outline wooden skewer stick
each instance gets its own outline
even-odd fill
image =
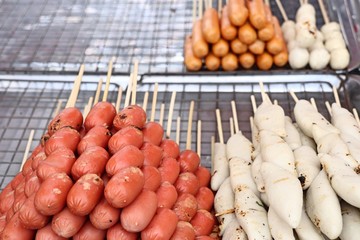
[[[59,99],[55,110],[53,114],[53,118],[58,115],[58,114],[60,111],[63,101],[62,99]]]
[[[239,131],[238,117],[237,114],[235,101],[231,101],[232,112],[233,118],[234,127],[235,133],[238,133]]]
[[[134,105],[136,104],[136,100],[137,86],[138,70],[139,61],[137,60],[135,60],[134,63],[134,72],[133,77],[132,94],[132,99],[131,104]]]
[[[234,121],[232,117],[229,118],[230,130],[230,135],[233,136],[235,134]]]
[[[201,120],[198,120],[197,127],[197,153],[199,156],[201,160],[201,150],[202,144],[201,145],[202,134],[201,136],[202,130],[202,124]]]
[[[202,19],[203,13],[203,0],[199,0],[199,10],[198,8],[199,14],[198,15],[200,19]]]
[[[335,103],[339,106],[341,107],[340,99],[338,93],[338,92],[335,86],[333,86],[333,94],[335,99]]]
[[[160,107],[160,112],[159,123],[162,127],[163,126],[164,114],[165,105],[163,102]]]
[[[81,83],[84,72],[84,69],[85,67],[83,63],[80,68],[79,73],[74,82],[74,85],[65,108],[74,107],[77,99],[80,88]]]
[[[33,141],[34,133],[35,132],[33,128],[30,132],[27,144],[25,150],[23,157],[23,159],[20,167],[20,171],[22,171],[23,166],[25,163],[28,157],[28,156],[32,142]]]
[[[264,102],[271,103],[271,101],[268,95],[266,94],[263,83],[261,80],[259,83],[261,94],[263,103]]]
[[[179,115],[177,118],[176,133],[176,142],[179,146],[180,142],[180,135],[181,123],[181,119]]]
[[[106,82],[104,91],[102,100],[103,102],[107,101],[108,94],[110,83],[111,76],[112,74],[113,64],[113,60],[112,58],[109,62],[107,74]]]
[[[358,112],[356,108],[353,108],[353,113],[354,117],[360,127],[360,121]]]
[[[303,0],[299,0],[300,6],[304,4]]]
[[[264,0],[264,3],[269,6],[270,6],[269,0]]]
[[[293,92],[295,91],[290,90],[289,93],[295,102],[297,103],[299,100],[295,93]]]
[[[220,19],[222,8],[222,0],[218,0],[218,13]]]
[[[120,87],[119,85],[117,98],[115,106],[116,110],[116,112],[119,112],[120,110],[122,95],[123,90],[121,86]]]
[[[318,109],[314,98],[310,98],[310,101],[312,105],[315,109],[317,112],[318,110]]]
[[[214,156],[215,140],[215,136],[211,136],[211,141],[210,139],[211,143],[211,166],[214,166]],[[211,168],[211,174],[212,176],[214,172],[212,171],[215,169]]]
[[[332,109],[329,102],[327,101],[326,100],[325,105],[326,107],[330,116],[332,116]]]
[[[151,114],[150,121],[153,122],[155,118],[156,106],[157,101],[158,87],[158,83],[155,83],[154,88],[153,94],[152,105]]]
[[[219,137],[219,141],[222,145],[224,142],[223,130],[222,125],[220,111],[219,109],[216,109],[216,113],[217,125]]]
[[[130,101],[130,97],[132,88],[133,77],[133,73],[131,73],[130,76],[127,88],[125,99],[124,107],[125,109],[128,105],[129,106]]]
[[[254,119],[251,115],[249,119],[250,121],[250,129],[252,133],[254,130]]]
[[[93,97],[90,97],[87,104],[86,105],[84,109],[83,115],[84,119],[85,119],[89,112],[90,112],[93,101]]]
[[[288,21],[289,20],[285,10],[280,0],[276,0],[276,3],[284,20],[284,21]]]
[[[147,107],[148,101],[149,93],[147,90],[144,94],[143,104],[142,107],[145,112],[147,112]]]
[[[99,100],[100,96],[101,89],[102,89],[103,80],[104,79],[100,78],[97,86],[97,90],[96,91],[94,100],[93,105],[97,104]]]
[[[170,138],[172,122],[174,108],[176,96],[176,91],[173,91],[172,94],[170,102],[168,117],[167,124],[166,134],[166,138]]]
[[[256,99],[255,99],[254,95],[251,95],[250,97],[253,111],[254,115],[257,109]]]
[[[190,150],[191,149],[192,137],[192,124],[194,108],[194,101],[191,101],[190,103],[188,119],[188,127],[187,132],[186,145],[186,149]]]
[[[274,105],[278,105],[278,100],[276,98],[274,101]]]
[[[328,24],[330,22],[325,6],[323,0],[318,0],[318,1],[320,8],[325,24]]]

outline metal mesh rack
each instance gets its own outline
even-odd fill
[[[109,60],[115,55],[114,73],[130,73],[130,64],[136,59],[140,59],[139,73],[164,73],[185,72],[183,64],[183,48],[185,36],[191,31],[192,23],[192,0],[162,0],[158,1],[148,0],[124,0],[120,1],[108,0],[89,1],[71,0],[50,1],[46,0],[2,0],[0,4],[0,72],[55,72],[70,73],[76,72],[80,64],[84,63],[88,72],[101,73],[106,71]],[[289,17],[293,19],[300,1],[282,1]],[[320,27],[324,23],[316,0],[309,0],[317,9],[317,23]],[[271,1],[271,7],[274,14],[280,17],[280,13],[274,1]],[[217,1],[213,1],[214,6],[217,6]]]
[[[10,181],[19,170],[30,130],[35,128],[35,134],[31,149],[34,149],[45,130],[47,125],[50,120],[59,100],[64,100],[64,106],[72,87],[72,82],[56,81],[51,82],[31,80],[0,80],[0,191]],[[172,131],[171,138],[175,140],[176,118],[181,117],[180,145],[181,149],[185,149],[189,107],[190,101],[194,100],[195,104],[192,133],[193,139],[191,148],[196,151],[196,129],[198,120],[202,120],[202,164],[209,168],[210,164],[210,136],[217,136],[215,114],[215,109],[220,108],[225,139],[229,138],[230,134],[229,119],[232,115],[230,101],[235,100],[236,102],[240,128],[246,136],[250,137],[249,117],[253,114],[250,101],[250,95],[254,94],[259,104],[260,98],[258,83],[240,82],[203,83],[199,82],[177,83],[169,82],[159,82],[159,90],[155,120],[159,121],[159,111],[161,103],[165,103],[164,129],[166,128],[168,109],[172,91],[177,92],[172,123]],[[324,104],[325,100],[333,103],[332,84],[325,81],[314,81],[312,82],[281,82],[265,83],[265,89],[269,92],[271,99],[277,99],[279,103],[284,109],[286,113],[293,117],[291,111],[295,103],[290,97],[288,92],[291,88],[296,91],[299,98],[309,99],[314,96],[320,112],[329,117]],[[83,82],[76,106],[83,109],[89,97],[93,96],[97,86],[96,82]],[[138,103],[142,104],[143,95],[146,91],[150,91],[149,102],[147,112],[149,117],[154,84],[149,78],[145,78],[138,88]],[[118,84],[111,83],[108,101],[116,102]],[[124,92],[122,102],[124,102]]]

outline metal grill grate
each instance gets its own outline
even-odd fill
[[[120,1],[110,0],[87,1],[71,0],[50,1],[46,0],[2,0],[0,4],[0,71],[7,72],[76,72],[81,63],[85,63],[87,72],[101,73],[106,72],[109,60],[115,55],[114,73],[130,73],[130,64],[136,59],[140,59],[139,73],[177,73],[185,71],[183,64],[183,48],[185,35],[191,31],[192,5],[192,0],[124,0]],[[282,1],[291,20],[294,16],[300,1]],[[275,15],[280,16],[279,11],[274,1],[271,1],[272,9]],[[317,11],[317,22],[320,26],[323,22],[320,11]],[[319,10],[316,0],[310,1]],[[217,1],[213,1],[214,6],[217,6]]]
[[[59,81],[52,82],[29,80],[0,80],[0,191],[8,183],[19,170],[30,130],[35,128],[35,134],[31,150],[37,146],[42,135],[55,110],[58,100],[64,99],[63,108],[72,88],[72,83]],[[195,80],[185,83],[175,83],[170,76],[167,82],[159,82],[159,89],[156,115],[154,120],[159,121],[159,111],[161,103],[165,103],[164,129],[166,128],[168,109],[172,91],[177,91],[172,126],[171,138],[175,140],[176,118],[181,116],[181,139],[180,144],[181,150],[185,149],[188,118],[190,101],[194,100],[195,104],[192,133],[193,139],[191,148],[196,151],[196,134],[197,120],[202,120],[202,164],[210,168],[210,136],[217,136],[215,116],[215,108],[221,109],[222,120],[224,132],[224,138],[228,139],[230,135],[229,119],[232,115],[230,101],[235,99],[237,106],[237,111],[240,128],[246,136],[250,137],[249,117],[253,114],[250,102],[250,95],[254,94],[259,104],[260,98],[258,83],[240,82],[202,83]],[[314,97],[317,102],[319,111],[329,118],[324,105],[325,100],[333,103],[332,86],[329,82],[321,81],[311,82],[284,82],[265,83],[265,89],[269,92],[272,99],[277,99],[279,103],[284,109],[286,113],[292,116],[291,110],[295,104],[287,92],[291,89],[297,91],[298,97],[307,99]],[[93,96],[98,84],[93,82],[83,82],[77,103],[77,107],[83,109],[89,97]],[[147,112],[149,117],[154,86],[151,78],[144,78],[138,89],[138,103],[142,104],[144,93],[149,90],[149,102]],[[115,103],[118,89],[118,84],[111,84],[108,100]],[[125,96],[123,92],[122,107]]]

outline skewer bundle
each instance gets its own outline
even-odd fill
[[[146,111],[147,96],[142,107],[136,104],[136,80],[137,64],[136,62],[123,108],[119,111],[121,102],[117,100],[115,105],[107,101],[107,93],[109,86],[112,68],[110,63],[102,101],[98,102],[102,81],[100,79],[94,99],[90,98],[83,112],[74,107],[79,89],[84,69],[81,70],[65,108],[56,114],[49,124],[46,135],[40,145],[34,149],[29,157],[24,156],[25,161],[21,170],[0,194],[0,239],[105,239],[153,239],[160,236],[164,239],[178,239],[211,236],[215,225],[215,219],[211,212],[213,204],[213,193],[208,187],[210,179],[210,172],[200,165],[200,157],[196,152],[191,150],[191,141],[192,117],[189,117],[187,144],[186,150],[181,152],[177,143],[169,138],[176,92],[172,94],[169,113],[169,119],[165,138],[163,126],[154,121],[155,109],[151,111],[151,121],[147,121]],[[153,96],[153,106],[156,106],[157,86]],[[194,102],[188,116],[192,116]],[[159,116],[163,119],[164,111]],[[118,98],[122,95],[119,89]]]
[[[331,123],[317,111],[315,100],[299,100],[293,92],[289,92],[296,103],[294,109],[295,123],[285,115],[283,110],[276,102],[272,103],[261,85],[263,103],[257,107],[254,96],[251,100],[255,117],[250,119],[252,134],[252,142],[248,141],[239,131],[231,135],[227,142],[222,144],[226,151],[222,151],[215,142],[212,167],[213,174],[221,174],[221,181],[217,181],[219,177],[211,179],[211,188],[216,191],[214,203],[215,213],[219,220],[220,235],[225,239],[327,239],[360,239],[360,204],[359,148],[360,140],[358,140],[359,126],[356,120],[356,116],[340,106],[336,89],[333,90],[336,102],[331,105],[327,103],[331,117]]]
[[[258,0],[251,1],[237,0],[230,0],[223,8],[220,0],[217,12],[212,6],[212,1],[205,0],[205,11],[203,15],[202,0],[199,1],[199,10],[198,19],[196,19],[197,1],[194,0],[193,9],[193,27],[191,36],[187,36],[185,44],[185,64],[188,70],[192,71],[196,71],[200,70],[203,64],[203,59],[207,69],[211,71],[217,70],[221,68],[226,71],[233,71],[239,68],[250,69],[256,66],[262,70],[268,70],[274,65],[281,67],[287,64],[288,57],[286,44],[283,38],[282,31],[277,18],[272,15],[268,1]]]

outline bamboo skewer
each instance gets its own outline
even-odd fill
[[[271,103],[271,101],[269,97],[265,91],[264,86],[262,81],[260,81],[259,83],[262,99],[263,102]]]
[[[218,13],[220,19],[222,8],[222,0],[218,0]]]
[[[130,76],[128,84],[125,98],[124,107],[125,109],[128,105],[129,106],[130,101],[130,97],[132,88],[133,77],[133,73],[131,73]]]
[[[315,109],[317,112],[318,110],[318,109],[314,98],[310,98],[310,101],[312,105]]]
[[[257,109],[257,106],[256,101],[254,95],[251,95],[250,98],[252,106],[253,111],[254,115]]]
[[[98,83],[96,93],[94,99],[93,105],[97,104],[99,100],[100,94],[102,88],[103,80],[104,79],[100,78]]]
[[[85,65],[84,67],[83,63],[80,68],[79,73],[74,82],[74,85],[69,97],[65,108],[74,107],[77,99],[80,88],[81,83],[84,72]]]
[[[138,73],[138,67],[139,61],[137,60],[135,60],[134,63],[133,81],[132,88],[132,97],[131,104],[134,105],[136,104],[137,83]]]
[[[112,73],[113,64],[113,60],[112,58],[109,62],[107,74],[106,83],[104,91],[102,100],[103,102],[107,101],[108,94],[110,83],[110,81]]]
[[[276,3],[284,20],[284,22],[289,20],[285,10],[280,0],[276,0]]]
[[[194,108],[194,101],[191,101],[190,103],[188,122],[187,136],[186,141],[186,149],[191,149],[192,130],[192,124]]]
[[[211,166],[214,166],[214,156],[215,140],[215,136],[211,136],[210,143],[211,141]],[[211,170],[211,175],[213,175],[214,171],[212,167]]]
[[[237,114],[235,101],[231,101],[232,112],[233,118],[234,129],[235,133],[238,133],[239,131],[238,117]]]
[[[115,106],[116,110],[116,112],[119,112],[120,110],[122,95],[123,90],[121,86],[120,87],[119,85],[117,98]]]
[[[318,0],[318,1],[320,8],[325,24],[328,24],[330,22],[325,6],[323,0]]]
[[[53,117],[57,116],[60,111],[63,101],[62,99],[59,99],[55,110],[52,117],[55,118]]]
[[[176,96],[176,91],[173,91],[172,94],[170,102],[168,118],[167,122],[166,137],[166,138],[170,138],[171,130],[172,121],[174,108]]]
[[[335,99],[335,103],[339,106],[341,107],[340,99],[338,93],[338,92],[335,86],[333,86],[333,94]]]
[[[202,19],[203,13],[203,0],[199,0],[199,9],[198,10],[199,14],[198,15],[200,19]]]
[[[295,93],[293,92],[295,91],[290,90],[289,93],[295,102],[297,103],[299,100]]]
[[[147,107],[148,101],[149,93],[147,90],[144,94],[143,104],[142,107],[145,112],[147,112]]]
[[[93,97],[90,97],[87,104],[86,105],[83,112],[83,118],[85,119],[90,111],[91,109],[91,108],[93,101]]]
[[[163,126],[164,114],[165,105],[163,102],[160,107],[160,112],[159,123],[162,127]]]
[[[180,142],[180,137],[181,123],[181,119],[179,115],[177,118],[176,133],[176,142],[179,146]]]
[[[327,101],[326,100],[325,105],[326,107],[330,116],[332,116],[332,109],[329,102]]]
[[[202,133],[202,124],[201,120],[198,120],[197,127],[197,153],[199,156],[201,160],[201,151],[202,143],[201,145]]]
[[[20,167],[20,171],[22,171],[22,169],[28,157],[28,156],[32,142],[33,141],[34,133],[35,132],[33,128],[30,132],[27,144],[25,150],[23,157],[23,159]]]
[[[218,109],[216,109],[216,114],[217,126],[219,137],[219,142],[222,144],[224,144],[224,140],[223,131],[221,119],[220,110]]]
[[[357,109],[355,108],[353,108],[353,113],[354,117],[360,127],[360,121]]]
[[[153,122],[155,118],[156,106],[157,101],[158,87],[158,83],[155,83],[154,88],[153,94],[152,105],[151,114],[150,121]]]
[[[229,118],[230,130],[230,136],[233,136],[235,134],[234,121],[232,117]]]

